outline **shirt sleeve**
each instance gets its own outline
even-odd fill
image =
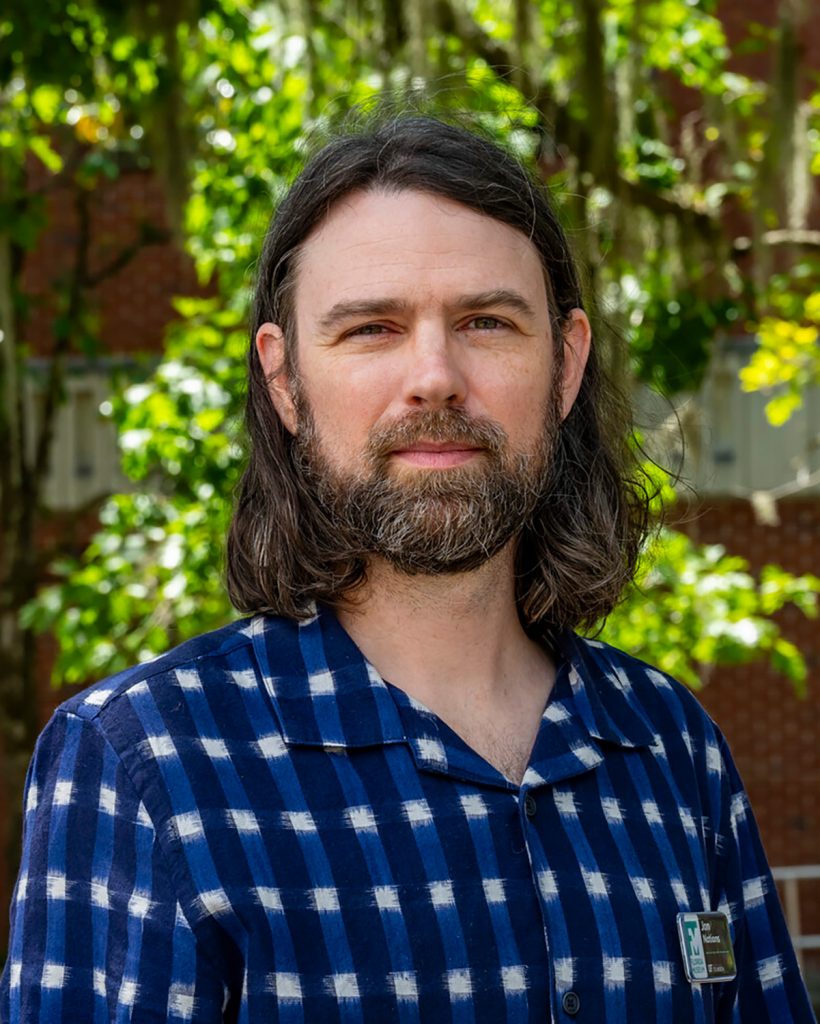
[[[40,737],[27,777],[22,862],[12,902],[9,955],[0,986],[0,1024],[67,1024],[107,1022],[147,1024],[158,1022],[221,1022],[226,987],[206,955],[179,904],[156,829],[118,756],[100,732],[97,723],[60,710]]]
[[[799,969],[785,921],[776,886],[769,867],[749,801],[725,740],[721,735],[720,748],[722,764],[720,825],[715,836],[719,907],[728,913],[734,924],[734,948],[737,967],[737,984],[726,988],[719,1000],[718,1020],[723,1024],[815,1024],[816,1020]]]

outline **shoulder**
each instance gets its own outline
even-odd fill
[[[687,724],[707,733],[717,733],[717,727],[692,690],[664,671],[603,641],[573,637],[589,674],[588,678],[599,691],[616,690],[637,710],[643,712],[652,723],[662,724],[671,716],[677,726]]]
[[[174,692],[207,680],[212,687],[241,684],[243,680],[236,677],[244,665],[246,672],[254,672],[257,660],[253,652],[255,636],[264,620],[266,632],[286,638],[293,625],[286,620],[259,617],[238,620],[218,629],[190,639],[162,654],[117,673],[83,690],[58,706],[55,713],[74,715],[89,721],[109,718],[121,706],[135,696],[150,691],[162,702],[168,694],[173,701],[179,694]]]
[[[72,780],[76,789],[91,787],[108,762],[118,787],[135,795],[158,830],[171,818],[193,807],[206,808],[218,804],[234,770],[257,768],[261,760],[283,749],[281,725],[270,695],[271,680],[257,653],[261,643],[277,652],[276,665],[291,663],[296,626],[287,620],[261,617],[239,621],[191,640],[158,657],[117,674],[76,695],[58,707],[39,740],[36,757],[45,772]]]
[[[263,636],[265,652],[277,651],[276,665],[293,664],[299,649],[293,638],[297,626],[287,620],[258,617],[238,621],[190,640],[152,660],[122,671],[79,693],[59,706],[40,740],[63,735],[68,721],[81,725],[91,745],[102,743],[112,750],[133,780],[170,779],[169,770],[183,768],[186,775],[196,772],[236,745],[244,749],[255,746],[261,721],[268,736],[281,731],[270,697],[269,658],[261,667],[259,653]]]
[[[690,689],[666,673],[642,660],[601,641],[572,636],[569,648],[571,669],[577,669],[579,682],[598,719],[616,723],[616,731],[637,738],[643,733],[652,751],[678,770],[686,770],[687,762],[697,775],[718,782],[731,762],[727,744],[719,728]]]

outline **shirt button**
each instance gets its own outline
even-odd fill
[[[524,801],[524,810],[527,817],[532,818],[536,815],[537,805],[535,798],[531,794],[527,794]]]
[[[580,998],[576,992],[570,990],[563,995],[562,1002],[562,1008],[568,1015],[573,1016],[577,1015],[580,1009]]]

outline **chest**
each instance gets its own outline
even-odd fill
[[[298,1006],[304,1020],[531,1022],[562,1018],[563,997],[573,992],[593,1020],[712,1021],[715,995],[707,986],[693,989],[683,978],[674,921],[679,910],[712,909],[707,863],[700,836],[688,834],[679,812],[630,805],[609,793],[610,773],[591,772],[570,782],[521,791],[483,785],[469,778],[470,761],[449,763],[447,772],[419,772],[405,745],[380,750],[329,754],[322,750],[305,751],[277,767],[266,779],[247,779],[257,807],[255,829],[227,829],[224,808],[215,807],[202,818],[232,912],[219,923],[241,953],[242,974],[232,981],[247,1003],[250,1020],[295,1020],[293,978],[298,978]]]
[[[527,768],[540,727],[544,705],[547,696],[545,692],[534,690],[527,696],[518,695],[516,700],[507,699],[494,706],[477,701],[448,705],[446,698],[434,707],[437,729],[447,743],[447,729],[453,733],[452,739],[465,745],[509,781],[519,785]]]
[[[531,720],[512,722],[508,720],[491,721],[485,716],[474,720],[467,719],[461,722],[455,730],[467,746],[494,768],[505,778],[516,784],[520,784],[528,765],[537,728]]]

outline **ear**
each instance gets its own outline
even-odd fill
[[[291,434],[295,434],[297,426],[297,415],[290,388],[290,383],[285,368],[285,339],[281,328],[275,324],[267,322],[260,326],[255,337],[255,343],[260,362],[268,382],[268,389],[274,407],[282,423]]]
[[[591,346],[591,328],[587,315],[580,309],[576,308],[570,311],[563,332],[564,353],[562,383],[562,421],[571,410],[579,392]]]

